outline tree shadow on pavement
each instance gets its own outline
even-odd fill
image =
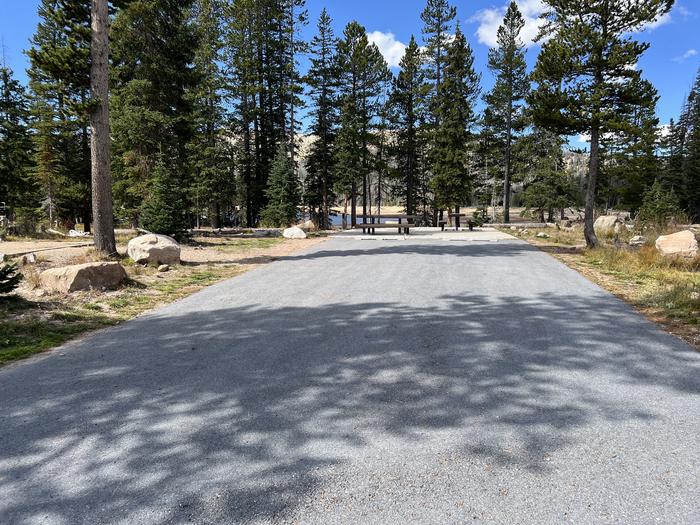
[[[545,295],[526,300],[519,297],[491,298],[477,295],[443,296],[443,308],[427,308],[382,302],[362,304],[330,304],[322,308],[262,307],[230,308],[178,316],[153,314],[94,336],[84,345],[3,371],[0,392],[0,516],[5,524],[32,519],[70,523],[116,521],[171,523],[184,521],[227,522],[285,519],[322,491],[331,473],[382,439],[395,444],[427,442],[448,431],[459,437],[454,447],[472,455],[547,475],[546,456],[577,442],[579,431],[599,420],[612,424],[659,417],[640,392],[649,387],[679,394],[700,394],[700,360],[688,347],[653,329],[647,322],[622,310],[612,297],[594,300]],[[620,388],[614,400],[598,382]]]
[[[410,240],[404,243],[402,238],[386,245],[387,239],[367,240],[344,239],[335,241],[357,246],[357,249],[338,249],[316,250],[296,255],[280,256],[279,260],[293,261],[298,260],[309,260],[327,258],[341,258],[380,255],[425,255],[442,257],[451,256],[474,258],[491,257],[497,256],[502,257],[517,256],[539,251],[535,247],[517,239],[494,241],[464,241],[460,240],[431,242]]]

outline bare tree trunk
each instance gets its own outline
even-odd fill
[[[116,255],[116,246],[113,219],[112,184],[110,165],[109,91],[108,68],[109,53],[108,20],[108,0],[91,0],[91,24],[92,28],[91,49],[91,72],[90,76],[92,107],[90,115],[91,137],[92,193],[93,226],[94,242],[96,250],[108,255]]]

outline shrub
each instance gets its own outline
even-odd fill
[[[169,170],[161,156],[158,160],[153,175],[153,183],[150,196],[145,201],[142,207],[142,215],[141,220],[143,227],[147,230],[157,234],[163,234],[172,236],[180,239],[186,228],[185,213],[185,207],[181,191],[176,181],[176,174]]]
[[[477,227],[481,227],[490,220],[488,215],[488,211],[484,206],[483,208],[479,208],[474,211],[472,220]]]
[[[8,264],[0,266],[0,294],[6,294],[11,292],[17,288],[23,277],[21,273],[19,272],[16,264]]]
[[[645,192],[642,205],[637,216],[638,223],[647,228],[651,227],[661,230],[665,229],[669,223],[681,220],[682,212],[679,204],[679,200],[675,193],[672,189],[667,189],[656,180],[653,185]]]
[[[286,227],[298,220],[298,207],[301,201],[299,187],[299,182],[294,172],[293,166],[283,145],[280,145],[273,163],[266,192],[268,203],[262,212],[262,222],[265,226],[278,227]]]

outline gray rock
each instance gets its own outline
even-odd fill
[[[170,266],[166,264],[163,264],[158,267],[158,272],[163,273],[170,271]]]
[[[645,237],[639,235],[632,237],[629,242],[629,245],[633,247],[637,247],[644,246],[647,242]]]
[[[64,293],[94,289],[103,290],[119,286],[127,277],[126,270],[117,262],[94,262],[46,270],[40,274],[40,281],[43,288],[50,291]]]
[[[128,242],[127,251],[130,258],[138,263],[159,265],[164,264],[179,264],[181,251],[180,246],[174,239],[168,236],[155,234],[147,234],[135,238]]]
[[[597,218],[594,224],[594,230],[597,235],[611,235],[620,232],[620,227],[624,224],[617,215],[605,215]]]
[[[679,256],[677,257],[692,258],[698,256],[699,252],[698,243],[694,233],[688,229],[671,235],[661,236],[657,239],[655,244],[657,249],[663,256],[668,257]]]
[[[549,235],[543,232],[539,232],[537,235],[537,238],[542,238],[544,239],[549,238]]]
[[[283,231],[283,237],[289,239],[306,239],[307,237],[306,233],[302,229],[297,226],[293,226],[288,228]]]
[[[0,263],[1,263],[5,261],[7,256],[4,253],[0,252]]]
[[[22,257],[22,265],[33,265],[37,263],[37,257],[35,253],[29,253],[31,254],[27,254]]]
[[[308,220],[297,225],[300,228],[305,231],[315,231],[318,229],[316,225],[313,221],[309,220]]]

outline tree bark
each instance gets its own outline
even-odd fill
[[[506,151],[506,163],[504,179],[504,223],[510,223],[510,212],[511,190],[511,147],[512,149],[510,125],[509,123]]]
[[[210,221],[212,229],[219,229],[221,226],[221,207],[219,201],[214,201],[211,206],[211,217]]]
[[[91,137],[93,235],[96,251],[112,256],[117,253],[114,231],[112,193],[112,181],[110,167],[109,87],[108,71],[109,65],[109,36],[108,0],[91,0],[91,68],[90,81],[92,104],[90,116]]]
[[[354,180],[351,185],[351,227],[355,227],[357,223],[357,204],[356,200],[357,194],[356,182]]]
[[[591,149],[589,165],[589,173],[585,205],[585,211],[584,234],[587,245],[590,248],[597,246],[598,242],[594,229],[594,218],[597,190],[597,180],[599,169],[599,143],[600,135],[599,125],[594,122],[591,131]]]

